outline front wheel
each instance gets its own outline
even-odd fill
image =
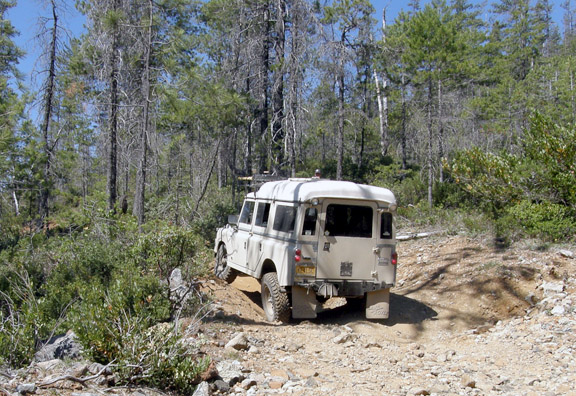
[[[237,272],[233,269],[228,266],[227,261],[227,253],[225,245],[221,244],[219,247],[216,256],[214,271],[215,275],[219,278],[227,282],[227,283],[231,283],[235,280],[237,276]]]
[[[267,320],[271,322],[278,321],[285,322],[283,323],[289,322],[291,314],[289,300],[287,293],[282,291],[279,284],[276,272],[270,272],[263,275],[261,282],[261,296],[263,309]]]

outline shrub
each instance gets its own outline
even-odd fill
[[[71,314],[71,323],[86,353],[95,360],[104,364],[113,362],[121,383],[150,385],[165,389],[191,392],[199,374],[205,370],[209,360],[197,358],[193,346],[187,344],[174,324],[156,324],[166,320],[170,313],[170,302],[167,297],[167,284],[163,286],[155,275],[147,274],[135,266],[129,264],[113,274],[113,279],[107,289],[96,282],[86,286],[80,293],[81,302],[75,306]]]
[[[215,240],[217,228],[227,224],[228,215],[237,213],[237,210],[232,202],[221,198],[214,201],[213,200],[205,212],[198,214],[191,226],[194,233],[200,236],[208,243],[212,244]]]
[[[380,165],[376,167],[374,172],[368,180],[368,183],[387,188],[393,191],[397,200],[399,206],[407,207],[409,205],[416,205],[426,198],[426,185],[422,180],[418,171],[414,169],[401,169],[399,164],[391,164],[387,165]]]
[[[107,288],[100,280],[95,279],[91,282],[84,284],[79,291],[80,302],[74,306],[70,315],[70,323],[88,354],[98,362],[107,363],[121,354],[126,334],[136,333],[144,331],[156,323],[168,319],[170,305],[157,277],[147,274],[140,269],[127,263],[124,267],[117,269]]]
[[[20,367],[28,364],[33,356],[38,337],[43,335],[45,327],[39,319],[39,308],[31,287],[29,280],[24,272],[11,274],[10,286],[10,290],[17,298],[12,298],[6,291],[0,291],[0,364],[7,364],[14,367]]]
[[[503,216],[497,220],[498,230],[501,236],[514,240],[522,236],[533,237],[539,238],[545,241],[557,241],[567,239],[573,236],[576,232],[576,218],[569,208],[565,206],[544,201],[539,203],[523,200],[517,204],[509,207],[505,212]]]
[[[146,385],[168,390],[174,390],[184,393],[192,393],[199,380],[200,374],[206,370],[210,362],[208,357],[199,358],[196,346],[183,337],[174,324],[161,324],[145,331],[127,335],[124,346],[116,364],[119,377],[121,382]]]
[[[188,279],[205,274],[205,269],[201,263],[195,263],[194,258],[200,250],[204,248],[203,241],[193,230],[181,227],[176,227],[169,225],[159,224],[155,224],[154,231],[140,235],[131,251],[132,260],[141,267],[153,272],[162,279],[168,280],[172,272],[176,268],[181,268]]]

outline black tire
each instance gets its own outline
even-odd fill
[[[216,277],[220,278],[228,283],[232,283],[236,279],[237,275],[237,271],[231,268],[227,264],[227,253],[226,248],[224,244],[219,246],[216,256],[214,271]]]
[[[267,320],[271,322],[279,321],[286,323],[290,321],[291,313],[289,299],[287,293],[282,291],[279,284],[276,272],[269,272],[262,277],[261,284],[261,288],[262,306]]]

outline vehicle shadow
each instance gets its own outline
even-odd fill
[[[390,315],[388,319],[376,320],[368,320],[380,324],[387,326],[393,326],[399,324],[409,324],[416,325],[421,323],[426,320],[434,320],[439,315],[434,309],[419,301],[402,295],[391,293],[390,300]],[[365,309],[358,304],[347,303],[337,307],[324,310],[318,314],[317,318],[313,320],[314,323],[323,324],[337,324],[341,325],[357,321],[367,321],[365,314]]]
[[[439,314],[427,305],[415,299],[391,292],[390,299],[390,315],[388,319],[380,320],[370,320],[370,322],[377,323],[389,327],[399,324],[417,325],[427,320],[435,320]],[[365,308],[360,300],[346,303],[344,298],[338,298],[335,304],[325,304],[324,306],[333,306],[328,308],[320,308],[317,318],[309,320],[314,324],[335,324],[342,325],[360,321],[367,321],[365,314]],[[245,296],[244,301],[248,303],[242,305],[240,309],[248,309],[252,311],[250,316],[245,313],[220,312],[213,320],[224,321],[230,321],[241,324],[262,324],[279,325],[267,322],[264,317],[260,292],[256,290],[255,284],[237,285],[242,287],[235,289]],[[301,323],[302,319],[292,319],[288,325]]]

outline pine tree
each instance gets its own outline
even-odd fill
[[[14,5],[12,1],[0,0],[0,133],[0,219],[10,213],[18,215],[20,211],[19,196],[19,182],[17,178],[17,169],[19,162],[19,155],[21,148],[16,130],[23,108],[23,104],[13,87],[18,84],[19,74],[16,67],[23,53],[13,42],[13,38],[18,34],[5,14]]]

